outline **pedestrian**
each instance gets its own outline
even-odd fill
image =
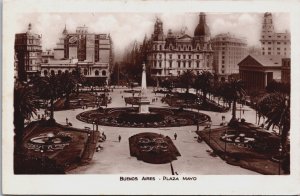
[[[174,137],[175,141],[177,138],[177,134],[175,132]]]
[[[121,140],[121,136],[119,134],[118,139],[120,143]]]
[[[67,126],[69,123],[68,122],[68,118],[66,118],[66,122]]]
[[[244,108],[242,111],[244,115]]]

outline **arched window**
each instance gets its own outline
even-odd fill
[[[86,69],[84,69],[84,75],[87,75],[88,74],[88,70]]]
[[[68,74],[70,72],[67,70],[65,70],[65,73]]]
[[[72,70],[72,74],[75,75],[76,73],[76,71],[74,70]]]
[[[55,71],[53,70],[51,70],[51,75],[55,75]]]
[[[59,76],[62,72],[61,70],[58,70],[58,71]]]
[[[99,71],[97,69],[95,72],[96,77],[97,76],[99,75]]]
[[[46,70],[44,70],[44,76],[47,76],[48,75],[48,71]]]
[[[104,69],[102,72],[102,76],[106,76],[106,71]]]

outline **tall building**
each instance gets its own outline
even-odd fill
[[[17,69],[18,73],[17,78],[18,79],[22,81],[25,81],[37,75],[39,75],[40,71],[41,55],[42,51],[41,40],[41,35],[33,33],[32,31],[32,27],[31,22],[28,26],[28,29],[26,33],[19,33],[15,35],[15,47],[14,45],[16,55]]]
[[[286,31],[287,32],[281,33],[275,32],[274,27],[273,21],[272,14],[268,12],[264,14],[262,25],[261,38],[260,40],[261,44],[262,55],[279,55],[283,57],[290,57],[290,53],[291,49],[290,47],[291,43],[290,38],[290,33]]]
[[[229,78],[227,77],[232,74],[238,74],[239,72],[238,64],[248,53],[248,51],[246,39],[238,37],[229,33],[225,33],[227,34],[219,34],[214,37],[211,41],[212,45],[212,48],[214,52],[214,57],[213,64],[215,72],[221,80],[225,80]]]
[[[49,60],[48,62],[42,64],[42,76],[49,73],[53,73],[56,74],[62,72],[74,72],[77,66],[84,76],[90,81],[95,84],[99,84],[104,82],[108,83],[112,65],[113,61],[112,42],[110,35],[104,34],[97,34],[88,32],[88,26],[77,27],[75,34],[67,31],[66,26],[64,29],[57,45],[54,49],[54,58]]]
[[[147,66],[150,67],[151,75],[154,79],[160,80],[164,79],[168,77],[177,76],[181,74],[187,70],[193,70],[195,74],[199,74],[203,70],[213,72],[213,66],[212,68],[213,58],[213,52],[211,47],[210,38],[210,31],[208,26],[206,23],[206,16],[204,13],[200,13],[199,18],[199,23],[195,29],[193,37],[185,33],[185,29],[178,33],[174,33],[169,29],[167,35],[164,34],[163,26],[163,22],[159,19],[156,20],[154,27],[154,31],[150,39],[147,44],[148,47],[147,52]]]

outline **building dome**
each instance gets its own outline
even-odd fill
[[[210,31],[208,25],[206,24],[206,20],[205,16],[206,17],[205,13],[200,13],[199,18],[199,22],[194,32],[194,35],[195,37],[202,36],[210,35]]]

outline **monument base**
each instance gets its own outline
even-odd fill
[[[139,102],[139,113],[143,113],[143,114],[147,113],[151,113],[149,111],[149,107],[150,101],[146,98],[141,98],[141,100]]]

